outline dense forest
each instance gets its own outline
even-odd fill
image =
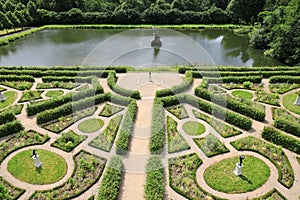
[[[264,50],[266,54],[290,65],[300,65],[300,0],[0,0],[0,30],[19,27],[36,26],[47,24],[101,24],[105,23],[120,24],[239,24],[250,25],[254,27],[252,33],[250,33],[250,42],[255,47]]]

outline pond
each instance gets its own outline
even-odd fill
[[[13,66],[53,66],[60,65],[64,66],[73,65],[84,65],[99,66],[120,65],[140,67],[166,66],[184,64],[212,65],[245,66],[266,66],[283,65],[279,61],[263,56],[263,52],[249,47],[249,37],[238,35],[229,30],[183,30],[179,31],[167,29],[159,29],[162,45],[160,49],[151,48],[151,41],[153,38],[153,31],[150,29],[132,29],[128,30],[112,29],[50,29],[37,32],[9,44],[9,45],[0,47],[0,65]]]

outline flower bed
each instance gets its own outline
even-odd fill
[[[193,110],[193,113],[196,118],[203,120],[212,126],[221,136],[225,138],[237,135],[242,133],[242,132],[236,129],[232,126],[226,124],[222,122],[221,121],[204,114],[195,110]]]
[[[265,142],[252,136],[247,136],[249,137],[244,138],[231,142],[231,143],[236,149],[240,151],[247,150],[257,152],[265,157],[271,161],[277,168],[279,174],[278,179],[279,182],[286,187],[289,188],[293,185],[294,179],[294,173],[290,163],[286,155],[282,150],[281,147],[278,147],[269,142]]]
[[[110,117],[115,114],[123,110],[124,108],[118,106],[114,106],[116,105],[106,103],[104,107],[101,111],[99,115],[100,116],[106,117]]]
[[[215,136],[211,134],[210,134],[204,138],[195,138],[193,139],[194,141],[200,149],[204,152],[207,157],[211,157],[216,155],[225,153],[229,152],[229,149]]]
[[[63,150],[67,152],[69,152],[71,151],[83,141],[87,138],[87,136],[79,135],[78,135],[73,131],[71,130],[65,133],[62,133],[62,136],[56,139],[51,145],[51,146],[56,147]]]
[[[14,200],[19,198],[25,191],[24,189],[18,188],[12,185],[8,182],[2,177],[0,175],[0,197],[1,199],[10,200]]]
[[[177,130],[177,125],[178,123],[170,117],[168,115],[167,120],[167,124],[168,142],[168,153],[173,153],[185,150],[190,149],[190,146]]]
[[[282,83],[278,84],[269,84],[269,88],[272,93],[276,93],[283,94],[287,92],[300,87],[300,84],[292,83],[294,84],[285,83]]]
[[[166,109],[171,113],[177,117],[177,118],[181,120],[182,119],[188,118],[189,117],[185,108],[183,105],[174,105],[176,106],[167,107]]]
[[[87,190],[93,185],[97,182],[102,174],[104,167],[105,167],[106,159],[92,155],[89,153],[82,150],[73,157],[75,165],[75,168],[72,175],[68,180],[68,181],[59,186],[52,189],[51,190],[39,191],[34,192],[29,199],[31,200],[58,199],[69,199],[77,197]]]
[[[37,89],[46,89],[57,88],[68,89],[70,90],[79,86],[81,84],[70,82],[63,82],[53,81],[55,82],[45,83],[38,83],[37,85]]]
[[[210,200],[217,199],[217,198],[209,194],[202,190],[202,189],[198,184],[196,180],[196,171],[201,164],[202,164],[202,161],[195,152],[192,154],[186,155],[179,157],[169,159],[169,181],[170,187],[176,191],[178,193],[189,199],[195,200],[200,199],[212,199]]]
[[[0,84],[13,88],[19,90],[30,90],[30,89],[33,85],[33,83],[31,82],[22,81],[18,82],[14,82],[4,81],[5,82],[1,82]]]
[[[261,84],[250,83],[250,85],[245,87],[245,85],[240,83],[241,84],[237,83],[224,83],[226,84],[222,84],[221,86],[226,89],[230,90],[235,89],[247,89],[254,90],[254,91],[263,89],[263,84],[259,83]]]
[[[278,94],[274,94],[268,93],[262,90],[257,90],[255,94],[256,94],[257,98],[255,99],[256,101],[272,105],[279,106],[280,106],[279,102],[279,98]]]
[[[20,100],[18,101],[19,103],[29,101],[40,99],[42,98],[41,95],[43,92],[43,90],[25,90],[22,94],[22,96]]]
[[[262,196],[258,198],[250,199],[253,200],[287,200],[282,194],[275,189],[272,189],[271,191]]]
[[[30,131],[22,131],[13,136],[6,140],[1,142],[0,145],[0,164],[4,159],[4,158],[14,151],[21,148],[32,145],[37,145],[42,144],[49,140],[49,136],[47,135],[43,135],[33,130],[28,130]]]
[[[119,115],[111,120],[106,128],[103,132],[99,133],[99,135],[88,144],[91,146],[108,152],[110,151],[113,144],[116,136],[122,119],[122,115]]]
[[[0,112],[4,112],[8,110],[12,111],[15,115],[17,115],[21,114],[22,110],[24,106],[24,104],[15,104],[11,106],[9,106],[9,107],[5,109],[0,111]]]
[[[64,130],[76,122],[85,117],[93,115],[94,113],[97,109],[97,107],[91,107],[80,111],[78,111],[70,115],[64,116],[59,118],[59,119],[52,121],[49,123],[42,125],[42,128],[51,131],[55,133],[58,133]]]

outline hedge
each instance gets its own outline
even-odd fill
[[[117,156],[113,156],[110,161],[108,165],[108,167],[104,175],[99,188],[98,195],[98,200],[102,200],[106,199],[113,200],[117,200],[121,185],[122,177],[123,172],[124,168],[121,157]]]
[[[288,70],[295,71],[300,70],[300,67],[294,66],[295,67],[285,66],[267,67],[244,67],[226,66],[220,66],[214,67],[210,66],[198,67],[182,66],[178,68],[178,72],[182,74],[183,74],[187,71],[205,71],[203,72],[210,71],[218,71],[223,72],[221,71],[234,72],[238,72],[257,71],[290,71]]]
[[[300,83],[300,76],[274,76],[269,79],[269,83]]]
[[[92,83],[93,78],[94,78],[93,76],[85,77],[76,76],[74,77],[60,76],[56,77],[58,76],[44,76],[43,78],[42,76],[42,81],[45,82],[52,82],[57,81],[62,82],[66,82],[83,83]]]
[[[96,89],[89,89],[81,92],[75,93],[70,93],[66,95],[59,97],[56,99],[51,99],[42,101],[34,102],[31,103],[27,105],[26,111],[28,116],[31,116],[46,110],[48,109],[52,109],[67,103],[70,102],[75,102],[79,100],[81,100],[88,97],[103,93],[104,92],[102,87],[101,86],[97,86]]]
[[[121,87],[116,84],[117,80],[116,74],[113,70],[112,72],[109,72],[107,79],[107,83],[111,90],[112,90],[118,94],[122,95],[123,96],[130,97],[136,99],[141,99],[141,97],[139,91],[135,91],[126,89]]]
[[[25,75],[0,75],[0,82],[11,81],[20,81],[35,82],[35,80],[33,76]]]
[[[209,114],[211,114],[215,117],[223,120],[242,129],[246,130],[250,130],[252,125],[252,120],[247,117],[244,116],[226,109],[218,105],[194,97],[190,95],[184,94],[179,94],[179,95],[160,98],[161,103],[162,102],[164,107],[166,107],[179,104],[179,102],[182,103],[186,103],[191,105]]]
[[[300,154],[300,141],[293,137],[283,133],[280,131],[274,128],[265,126],[262,132],[262,137],[266,140],[271,142],[277,145],[279,145],[294,152],[298,154]]]
[[[181,84],[174,86],[168,89],[165,89],[156,91],[156,97],[172,96],[172,95],[180,93],[188,89],[192,86],[193,80],[193,76],[192,72],[188,71],[186,71],[185,75],[184,80]]]
[[[129,106],[129,105],[134,99],[126,97],[116,94],[107,93],[107,95],[108,101],[112,102],[112,103],[124,106]]]
[[[164,147],[165,131],[165,114],[162,102],[156,99],[154,102],[152,110],[152,114],[151,133],[150,142],[149,146],[151,154],[152,153],[158,153],[158,154],[162,151]]]
[[[118,138],[116,142],[116,154],[120,155],[124,155],[128,152],[129,148],[130,138],[133,130],[137,112],[138,109],[137,104],[135,100],[133,100],[128,106],[124,119],[121,126],[120,132]]]
[[[201,87],[197,87],[195,90],[195,95],[202,98],[224,107],[226,107],[230,109],[243,115],[245,115],[253,119],[260,121],[264,121],[265,119],[265,112],[262,111],[243,103],[240,101],[230,97],[230,96],[219,95],[211,93],[206,89]]]
[[[281,118],[276,118],[274,121],[274,127],[275,127],[281,130],[289,133],[296,136],[300,137],[300,125],[298,123],[294,123]]]
[[[149,158],[146,168],[147,172],[146,180],[146,184],[144,190],[145,195],[144,195],[146,200],[163,200],[164,198],[165,183],[164,182],[164,169],[161,156],[153,156]]]
[[[261,76],[264,78],[268,78],[274,76],[282,75],[291,76],[300,75],[300,71],[240,71],[236,72],[228,71],[192,71],[192,75],[194,78],[211,77],[226,77],[230,76],[232,77],[251,76]]]
[[[8,122],[4,124],[0,125],[0,137],[1,137],[13,134],[21,131],[25,129],[24,128],[20,121],[15,120],[15,121]]]
[[[69,102],[61,106],[57,107],[53,109],[47,110],[37,114],[36,117],[36,122],[37,124],[41,124],[57,119],[62,116],[68,115],[72,113],[86,108],[91,107],[98,104],[108,100],[109,96],[110,95],[104,94],[98,94],[98,95],[83,99],[79,101],[75,102]]]
[[[262,79],[262,76],[240,76],[236,77],[232,76],[228,76],[228,77],[209,78],[204,78],[206,79],[208,84],[213,84],[213,83],[217,84],[226,83],[242,83],[248,81],[252,82],[253,83],[261,83]]]
[[[7,111],[5,112],[0,112],[0,125],[4,124],[11,121],[14,121],[16,118],[13,112],[11,111]]]

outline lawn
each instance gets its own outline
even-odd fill
[[[49,184],[54,183],[63,178],[67,171],[67,164],[64,158],[57,154],[43,149],[39,149],[35,152],[40,156],[40,159],[43,164],[41,169],[37,170],[31,157],[32,153],[32,150],[26,150],[19,153],[12,158],[8,163],[8,171],[16,178],[24,182],[32,184]]]
[[[193,136],[195,136],[203,134],[206,130],[205,126],[202,124],[198,122],[192,121],[190,121],[183,124],[183,130],[184,130],[186,134]]]
[[[104,121],[100,119],[92,118],[93,119],[89,119],[82,122],[78,125],[78,129],[82,132],[87,133],[92,133],[96,131],[97,131],[103,127],[104,123]]]
[[[239,98],[246,99],[251,99],[253,98],[253,94],[247,91],[240,90],[236,90],[232,92],[232,95]]]
[[[22,94],[22,96],[20,100],[19,99],[19,103],[29,101],[40,99],[42,98],[41,95],[43,92],[43,90],[25,90]]]
[[[290,93],[292,94],[288,94],[283,97],[283,106],[288,110],[297,114],[300,114],[300,106],[294,104],[294,103],[297,98],[298,94],[294,93]]]
[[[49,91],[44,95],[51,98],[56,98],[64,94],[65,93],[61,90],[50,90],[52,91]]]
[[[263,185],[268,179],[270,175],[270,170],[268,166],[261,160],[253,156],[244,156],[245,158],[243,162],[242,176],[236,176],[233,171],[234,171],[236,164],[239,160],[238,156],[230,158],[226,159],[219,162],[215,163],[205,170],[204,174],[204,178],[207,184],[215,190],[227,193],[243,193],[247,192],[252,191]]]
[[[3,93],[6,99],[6,101],[2,102],[0,102],[0,109],[2,109],[10,105],[15,102],[15,101],[17,98],[17,93],[12,91],[7,91]]]

